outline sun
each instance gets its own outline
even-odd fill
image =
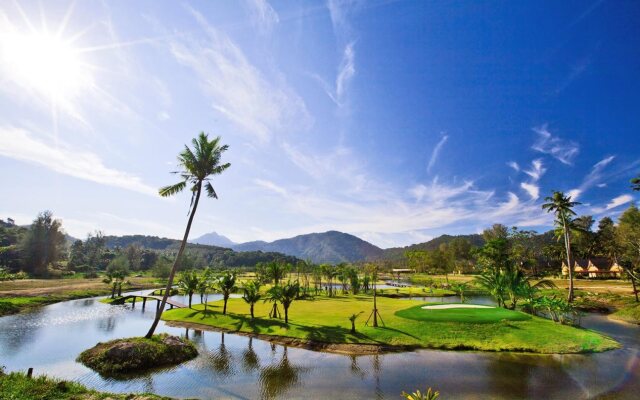
[[[81,52],[73,47],[71,43],[63,40],[58,36],[42,32],[21,33],[17,32],[11,32],[0,35],[0,56],[6,73],[6,77],[22,86],[35,91],[56,101],[68,101],[77,96],[92,83],[89,67],[81,58]]]

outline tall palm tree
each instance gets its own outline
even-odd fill
[[[300,286],[297,281],[292,283],[290,281],[282,287],[281,296],[281,301],[284,309],[285,319],[285,324],[288,324],[288,311],[291,304],[298,296],[300,290]]]
[[[254,307],[255,303],[259,301],[262,297],[259,290],[260,288],[260,284],[256,279],[255,281],[251,281],[246,284],[243,289],[244,294],[243,295],[243,299],[250,307],[250,311],[251,319],[254,319]]]
[[[567,301],[571,303],[573,300],[573,266],[571,262],[571,240],[570,236],[571,226],[571,217],[577,214],[571,209],[580,204],[579,202],[571,201],[571,196],[565,196],[563,192],[555,191],[551,197],[546,197],[545,199],[546,203],[542,205],[542,208],[548,212],[554,212],[556,216],[556,223],[562,227],[565,245],[567,263],[569,274],[569,292]]]
[[[228,272],[223,273],[219,279],[217,284],[218,288],[223,295],[224,306],[223,307],[223,315],[226,315],[227,304],[230,294],[237,289],[236,285],[236,274],[233,272],[226,271]]]
[[[151,339],[166,305],[167,298],[172,287],[176,270],[184,251],[203,187],[209,197],[217,199],[217,194],[210,181],[210,177],[220,174],[230,167],[229,163],[221,163],[222,154],[228,149],[228,145],[220,145],[221,138],[217,137],[210,140],[207,134],[201,132],[198,137],[192,140],[193,150],[185,145],[185,149],[178,156],[180,171],[174,172],[181,176],[182,180],[176,184],[164,187],[159,190],[159,194],[163,197],[172,196],[184,190],[188,185],[192,193],[188,221],[178,253],[172,267],[162,301],[157,311],[153,322],[146,336]]]
[[[197,291],[200,285],[200,278],[197,272],[193,270],[182,272],[182,274],[178,282],[179,289],[185,294],[188,295],[188,303],[190,309],[192,305],[192,298],[193,294]]]

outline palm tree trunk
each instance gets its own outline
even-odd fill
[[[376,284],[374,281],[373,290],[373,299],[374,303],[373,312],[373,327],[378,327],[377,316],[377,301],[376,288]]]
[[[573,266],[571,262],[570,239],[570,234],[567,225],[565,217],[563,215],[562,219],[563,223],[565,244],[567,261],[568,265],[569,281],[569,287],[568,302],[571,303],[573,302]]]
[[[194,294],[190,292],[189,295],[189,308],[191,308],[192,304],[192,295]]]
[[[285,320],[285,324],[288,324],[288,308],[289,308],[288,306],[284,306]]]
[[[171,270],[165,291],[160,306],[157,311],[153,323],[145,337],[150,338],[152,337],[158,324],[165,307],[167,299],[172,287],[174,278],[177,268],[179,262],[186,246],[190,230],[197,208],[199,200],[201,194],[202,182],[198,182],[196,195],[192,210],[188,220],[188,223],[177,255]]]
[[[250,305],[250,309],[251,319],[254,319],[254,305],[252,302]]]
[[[223,315],[226,315],[227,303],[228,299],[228,295],[226,294],[225,293],[224,298]]]

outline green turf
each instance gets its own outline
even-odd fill
[[[6,375],[0,374],[0,399],[7,400],[128,400],[132,399],[141,400],[161,400],[159,399],[171,400],[168,398],[150,394],[138,395],[101,393],[87,388],[79,384],[72,382],[49,378],[45,376],[38,376],[33,378],[29,378],[23,373],[14,372]]]
[[[532,319],[530,315],[519,312],[496,307],[492,308],[463,308],[441,309],[422,309],[423,305],[413,307],[398,311],[394,314],[400,317],[419,321],[438,322],[447,322],[470,323],[476,324],[483,323],[496,323],[502,321],[523,321]]]
[[[353,343],[395,345],[450,349],[471,349],[491,351],[521,351],[543,353],[573,353],[602,351],[619,347],[614,340],[593,331],[558,324],[548,320],[523,314],[522,320],[501,320],[481,324],[457,321],[422,321],[398,316],[396,312],[421,306],[426,303],[415,300],[406,300],[378,297],[378,309],[386,326],[375,328],[364,325],[372,309],[372,299],[368,296],[340,296],[333,298],[319,296],[312,300],[298,300],[293,303],[289,312],[289,326],[279,319],[270,319],[268,315],[271,304],[260,302],[256,304],[254,321],[249,318],[249,306],[241,299],[229,299],[227,315],[222,315],[222,301],[210,302],[206,314],[202,305],[195,305],[191,308],[168,310],[163,315],[164,320],[196,323],[234,331],[287,337],[331,343]],[[356,322],[357,334],[350,334],[349,315],[361,313]],[[521,314],[514,311],[504,315]]]

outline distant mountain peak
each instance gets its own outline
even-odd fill
[[[203,235],[194,239],[190,240],[191,243],[207,245],[223,247],[230,248],[237,244],[228,238],[215,232],[211,232]]]
[[[257,241],[244,243],[233,246],[234,251],[253,251],[278,252],[304,259],[309,259],[315,263],[334,263],[363,261],[380,257],[384,253],[382,249],[353,235],[346,233],[333,230],[327,232],[304,234],[289,238],[281,239],[271,242]]]

